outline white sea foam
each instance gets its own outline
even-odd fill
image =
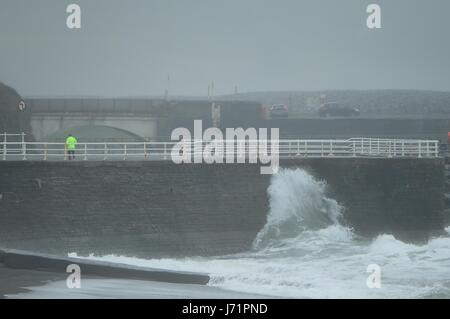
[[[283,170],[273,177],[269,192],[271,210],[267,218],[267,224],[258,235],[251,252],[230,256],[211,258],[153,259],[148,260],[122,256],[91,256],[87,258],[151,267],[188,271],[199,271],[208,273],[212,276],[209,285],[237,291],[287,297],[334,298],[415,298],[450,297],[450,237],[435,238],[423,245],[407,244],[396,239],[391,235],[381,235],[371,241],[364,241],[354,235],[351,230],[339,224],[342,207],[334,200],[327,197],[325,183],[315,179],[304,170]],[[366,286],[366,267],[371,264],[378,264],[381,268],[381,289],[371,289]],[[450,235],[450,226],[447,230]]]

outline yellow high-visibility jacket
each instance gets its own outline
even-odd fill
[[[66,146],[67,150],[75,150],[77,142],[78,142],[77,139],[73,136],[69,136],[68,138],[67,136],[66,142]]]

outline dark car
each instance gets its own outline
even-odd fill
[[[289,115],[289,111],[287,106],[283,104],[274,104],[276,105],[272,105],[269,109],[271,118],[287,118]]]
[[[319,110],[318,111],[319,116],[323,117],[338,116],[359,116],[360,112],[359,108],[355,107],[356,108],[343,106],[342,105],[338,103],[330,102],[331,103],[326,103],[320,106]]]

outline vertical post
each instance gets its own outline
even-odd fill
[[[301,141],[297,140],[297,156],[300,155],[300,145],[299,147],[300,142]]]
[[[48,146],[46,142],[44,145],[44,160],[47,160],[48,152]]]
[[[4,134],[3,150],[3,160],[6,160],[7,146],[6,147],[7,143],[6,145],[7,141],[7,136],[5,131],[4,133],[3,136]]]
[[[22,143],[21,141],[22,146],[22,150],[23,160],[26,160],[26,147],[24,135],[25,137],[25,135],[22,131],[21,135]]]
[[[402,140],[402,148],[401,146],[402,153],[402,157],[406,156],[405,155],[405,142],[406,141]]]
[[[144,158],[147,159],[147,151],[146,142],[144,142]]]
[[[397,140],[394,140],[393,142],[394,146],[393,149],[394,149],[393,153],[393,157],[396,157],[397,155]]]
[[[353,143],[353,157],[356,157],[356,142],[355,141],[351,142]]]
[[[388,157],[391,158],[392,156],[392,140],[389,140],[388,145]]]
[[[166,143],[164,143],[164,160],[168,159],[167,158],[167,154],[166,152],[167,150]]]
[[[84,159],[86,162],[87,158],[87,143],[85,143],[84,146]]]
[[[421,143],[422,145],[421,141],[418,141],[419,145],[417,146],[419,146],[418,153],[418,157],[421,158],[422,156],[422,150]]]
[[[104,147],[104,162],[107,158],[107,145],[105,142]]]
[[[127,158],[127,145],[128,144],[124,143],[124,160],[128,159]]]
[[[427,140],[426,145],[427,157],[430,157],[429,140],[428,142]]]
[[[309,156],[308,155],[307,143],[306,139],[304,143],[305,157]]]

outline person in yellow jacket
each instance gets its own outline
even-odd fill
[[[75,159],[75,151],[77,143],[78,142],[76,138],[70,134],[69,134],[67,138],[66,139],[65,145],[68,156],[68,159],[71,160]]]

